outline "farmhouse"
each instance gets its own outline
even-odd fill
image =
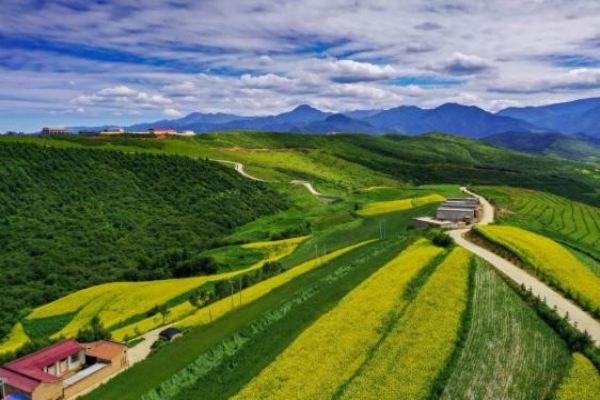
[[[11,362],[0,368],[0,380],[4,382],[5,389],[8,400],[12,395],[18,398],[34,400],[56,400],[70,398],[128,366],[127,349],[125,345],[109,341],[100,341],[82,345],[73,339],[67,339],[48,347]]]
[[[173,129],[155,128],[151,128],[147,130],[149,134],[162,135],[176,135],[177,133],[177,131]]]
[[[123,128],[109,128],[99,133],[102,135],[117,135],[126,133],[126,130]]]
[[[69,130],[64,128],[56,128],[44,127],[42,130],[42,135],[66,135],[70,134]]]

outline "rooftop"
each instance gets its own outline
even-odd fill
[[[123,353],[126,348],[126,346],[122,344],[114,342],[108,341],[99,341],[87,345],[86,355],[105,361],[112,361],[114,358]]]
[[[53,364],[81,351],[86,350],[83,346],[75,341],[75,339],[67,339],[48,347],[37,351],[14,361],[5,365],[4,368],[37,380],[44,382],[53,382],[61,379],[60,378],[50,374],[43,372],[43,368],[49,365]]]
[[[33,379],[13,371],[0,367],[0,379],[3,379],[7,385],[9,385],[15,388],[28,393],[32,392],[41,382],[40,380]]]

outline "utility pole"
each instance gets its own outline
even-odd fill
[[[240,276],[239,281],[239,300],[240,308],[242,305],[242,279]]]
[[[380,235],[380,239],[383,239],[383,236],[382,223],[383,222],[379,221]]]
[[[5,380],[2,378],[0,378],[0,385],[2,389],[2,400],[4,400],[6,398],[5,385]]]
[[[231,290],[231,294],[232,308],[233,309],[235,308],[234,301],[234,299],[233,284],[231,280],[229,280]]]

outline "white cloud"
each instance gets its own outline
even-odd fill
[[[167,108],[162,112],[168,117],[172,117],[174,118],[183,116],[185,114],[180,111],[176,109],[172,108]]]
[[[452,75],[475,75],[485,73],[489,73],[496,70],[496,67],[490,62],[482,58],[475,55],[467,55],[456,51],[453,55],[444,61],[432,64],[428,67],[432,70]]]
[[[134,109],[139,108],[153,108],[173,104],[172,100],[160,94],[156,93],[152,94],[127,87],[128,86],[117,86],[103,89],[92,94],[81,95],[72,100],[72,104],[87,105],[102,105],[116,108],[126,106]]]

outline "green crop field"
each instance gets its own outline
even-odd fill
[[[470,322],[466,341],[454,370],[442,395],[442,399],[449,400],[459,398],[466,393],[477,399],[544,399],[549,397],[568,370],[571,363],[570,354],[565,344],[550,327],[537,317],[536,313],[526,305],[491,267],[480,260],[476,266],[472,304],[472,318]]]

